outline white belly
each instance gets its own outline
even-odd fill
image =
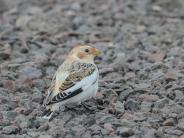
[[[89,99],[95,96],[98,88],[98,83],[97,82],[91,86],[85,91],[76,96],[72,98],[67,102],[71,103],[75,103],[79,104],[84,101]]]
[[[97,92],[98,88],[98,80],[96,83],[90,86],[89,87],[86,91],[84,91],[81,93],[65,101],[61,102],[61,105],[75,104],[79,104],[84,101],[89,99],[95,96]]]

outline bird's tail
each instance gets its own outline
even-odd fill
[[[45,110],[42,115],[43,118],[49,120],[49,121],[52,120],[53,116],[55,112],[53,111],[49,108],[47,109],[46,107]]]

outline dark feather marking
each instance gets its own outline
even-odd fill
[[[64,97],[63,93],[61,93],[58,95],[59,99],[64,98]]]
[[[59,91],[63,91],[74,86],[75,84],[73,82],[69,82],[68,77],[66,81],[65,79],[65,81],[59,89],[61,90]],[[68,84],[67,85],[67,83],[68,83]]]
[[[79,94],[80,93],[84,91],[82,90],[84,89],[80,88],[76,90],[62,100],[66,100]]]
[[[52,101],[51,101],[48,103],[46,104],[48,105],[60,102],[68,99],[77,95],[82,92],[83,92],[83,89],[81,88],[78,89],[72,92],[69,92],[68,95],[65,93],[67,95],[63,97],[61,98],[60,99],[60,94],[63,94],[61,93],[53,97]],[[64,92],[63,91],[63,93],[64,93]]]
[[[64,91],[63,94],[65,98],[67,95]]]
[[[70,74],[66,79],[61,85],[59,89],[61,92],[66,90],[74,86],[77,82],[81,81],[84,77],[91,75],[95,70],[96,69],[95,65],[91,64],[76,62],[75,61],[72,65],[72,67],[70,71]]]

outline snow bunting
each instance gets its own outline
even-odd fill
[[[46,110],[43,114],[43,118],[48,119],[50,120],[55,112],[60,110],[61,106],[71,104],[79,104],[84,101],[93,97],[96,95],[98,87],[98,77],[99,75],[97,67],[94,63],[94,58],[100,54],[99,50],[93,47],[86,45],[78,45],[72,49],[64,62],[58,69],[55,74],[50,87],[48,91],[48,94],[45,101]]]

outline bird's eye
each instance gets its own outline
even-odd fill
[[[88,53],[89,51],[89,49],[85,49],[85,52]]]

